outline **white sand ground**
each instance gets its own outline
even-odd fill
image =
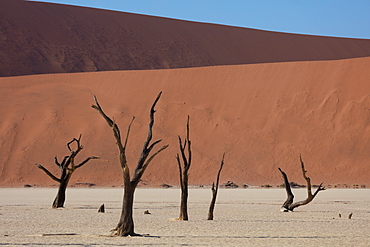
[[[189,200],[189,222],[184,222],[169,220],[178,217],[180,193],[178,189],[138,189],[136,193],[134,217],[136,233],[151,235],[147,237],[135,237],[129,238],[107,237],[110,229],[114,228],[119,220],[122,190],[117,188],[88,188],[71,188],[67,190],[67,200],[64,209],[51,209],[51,205],[57,190],[56,188],[0,188],[0,246],[149,246],[291,246],[370,246],[370,189],[331,189],[321,192],[311,204],[298,208],[294,213],[283,213],[279,211],[281,203],[285,200],[285,191],[281,189],[220,189],[215,212],[215,221],[206,221],[211,194],[210,189],[191,189]],[[300,189],[294,191],[297,199],[305,198],[306,190]],[[97,209],[103,202],[106,206],[106,213],[97,213]],[[143,215],[144,210],[150,210],[150,215]],[[74,235],[52,235],[54,234],[76,234]],[[352,220],[347,218],[353,212]]]

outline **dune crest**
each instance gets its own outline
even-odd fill
[[[222,153],[226,152],[224,168],[220,183],[230,181],[255,185],[283,183],[277,167],[281,167],[288,174],[291,181],[302,183],[299,165],[299,153],[303,158],[313,184],[326,183],[368,184],[370,175],[368,167],[370,144],[369,118],[370,96],[370,57],[332,61],[290,62],[163,70],[129,71],[53,74],[0,78],[0,186],[17,186],[25,184],[52,185],[53,181],[32,164],[39,163],[56,172],[57,168],[53,163],[54,156],[62,157],[66,153],[65,143],[82,133],[81,143],[85,147],[78,158],[83,159],[91,155],[100,156],[100,160],[88,164],[75,173],[72,183],[87,182],[102,186],[121,185],[122,181],[115,142],[111,132],[104,121],[91,107],[95,94],[106,113],[113,117],[124,134],[132,115],[136,116],[132,128],[127,151],[129,163],[134,168],[145,137],[149,116],[149,108],[159,91],[163,91],[162,99],[158,102],[153,139],[163,139],[163,143],[171,146],[156,158],[143,176],[144,182],[150,185],[169,184],[178,185],[178,171],[175,156],[178,151],[176,135],[184,135],[187,115],[191,116],[191,136],[194,158],[189,180],[189,184],[211,184],[217,172]]]
[[[104,10],[56,4],[18,0],[2,0],[0,4],[0,45],[1,49],[0,76],[10,76],[51,73],[89,72],[98,71],[159,69],[261,63],[300,61],[332,60],[370,56],[370,40],[338,38],[302,35],[263,31],[259,30],[194,22]]]

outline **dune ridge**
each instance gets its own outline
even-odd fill
[[[18,0],[2,0],[0,4],[0,48],[0,77],[35,74],[127,70],[135,70],[180,68],[223,65],[300,61],[332,60],[370,56],[370,40],[338,38],[279,33],[243,28],[185,21],[120,12],[56,4]]]
[[[134,167],[146,135],[150,106],[160,90],[164,94],[158,103],[154,131],[154,139],[162,139],[162,144],[170,144],[169,148],[159,155],[144,174],[143,180],[147,185],[178,184],[178,173],[175,156],[178,151],[176,135],[184,135],[187,114],[191,117],[190,126],[194,157],[193,165],[190,171],[190,184],[211,184],[215,178],[222,153],[226,151],[225,164],[220,182],[231,180],[239,184],[261,185],[282,183],[277,167],[284,169],[292,181],[304,183],[300,173],[299,158],[301,153],[313,184],[369,184],[370,115],[369,111],[370,103],[370,57],[329,61],[311,61],[202,67],[198,68],[51,74],[0,78],[0,186],[19,186],[25,184],[47,186],[56,184],[33,164],[40,163],[57,173],[57,168],[53,163],[54,155],[61,157],[68,153],[65,144],[82,133],[82,143],[85,148],[79,156],[81,160],[90,155],[101,156],[100,160],[92,161],[74,173],[71,183],[86,182],[102,186],[122,185],[122,181],[115,143],[111,131],[99,114],[92,107],[94,94],[108,115],[114,118],[124,134],[132,115],[136,116],[128,145],[129,166]]]

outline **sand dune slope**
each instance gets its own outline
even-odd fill
[[[122,184],[115,143],[111,131],[100,115],[91,106],[95,94],[107,114],[113,117],[124,134],[132,115],[137,116],[132,128],[127,154],[130,166],[134,166],[143,143],[147,129],[149,108],[159,91],[163,91],[163,95],[157,106],[154,139],[163,139],[161,144],[170,144],[169,148],[157,156],[142,178],[147,184],[156,185],[163,183],[178,184],[178,174],[175,156],[178,151],[176,135],[184,135],[187,114],[191,116],[191,138],[193,145],[194,160],[190,173],[190,184],[211,184],[215,177],[222,154],[226,152],[225,165],[221,180],[258,185],[265,184],[281,184],[281,178],[276,168],[280,167],[286,171],[293,181],[303,183],[299,169],[299,154],[301,154],[314,184],[325,183],[369,184],[370,136],[370,69],[370,58],[329,61],[278,63],[162,70],[100,72],[40,75],[0,78],[0,186],[13,186],[26,184],[50,185],[55,183],[35,167],[33,163],[40,163],[57,173],[53,160],[55,155],[61,158],[68,153],[65,144],[81,133],[84,149],[79,158],[81,160],[91,155],[101,156],[100,160],[89,163],[74,174],[73,182],[88,182],[103,186]]]
[[[370,56],[370,40],[335,38],[279,33],[251,29],[184,21],[119,12],[55,4],[25,1],[21,0],[1,0],[0,8],[0,76],[8,76],[53,73],[102,71],[113,70],[132,70],[178,68],[209,66],[293,61],[330,60]]]

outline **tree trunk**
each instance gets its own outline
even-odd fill
[[[224,160],[225,154],[224,152],[222,159],[219,170],[217,175],[216,182],[216,186],[214,182],[212,185],[212,189],[211,187],[212,193],[212,199],[210,204],[208,216],[207,220],[213,220],[214,214],[213,214],[215,206],[218,190],[219,181],[221,172],[224,164]]]
[[[215,205],[217,194],[217,190],[215,190],[214,185],[213,183],[212,188],[212,198],[211,203],[209,209],[208,217],[207,220],[213,220],[214,214],[213,215],[214,211]]]
[[[188,219],[188,212],[187,208],[188,198],[188,177],[184,172],[181,187],[181,196],[180,211],[180,215],[178,219],[181,220],[187,221]]]
[[[68,173],[63,180],[62,178],[59,185],[59,187],[58,192],[53,202],[52,207],[53,208],[57,208],[64,207],[64,205],[66,197],[66,191],[69,181],[70,178],[72,173]]]
[[[139,235],[134,232],[133,210],[134,194],[135,190],[135,186],[131,186],[130,183],[128,186],[124,185],[124,192],[121,215],[119,222],[117,226],[114,230],[116,236],[135,236]]]

